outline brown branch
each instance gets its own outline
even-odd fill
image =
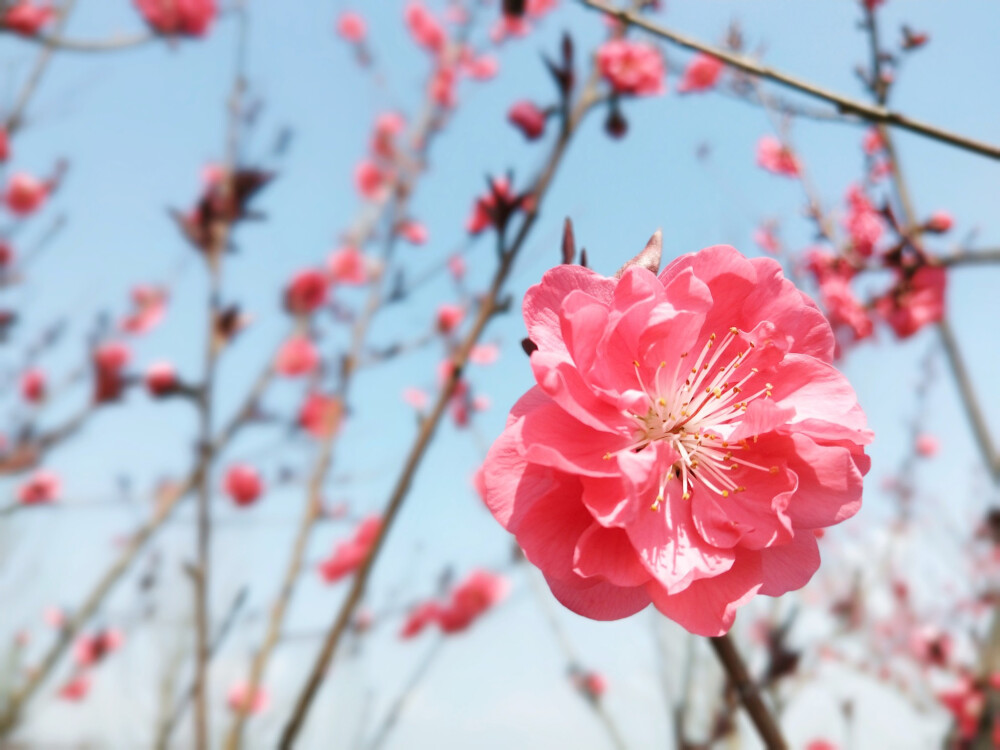
[[[617,9],[597,0],[579,0],[582,4],[616,19],[623,23],[639,28],[685,48],[711,55],[732,67],[835,105],[840,112],[855,115],[869,121],[903,129],[950,145],[995,159],[1000,159],[1000,147],[957,134],[891,110],[883,106],[871,104],[839,94],[760,63],[748,57],[707,44],[654,23],[628,10]]]
[[[724,635],[708,639],[735,690],[748,713],[762,741],[769,750],[785,750],[787,745],[774,718],[770,713],[729,635]]]

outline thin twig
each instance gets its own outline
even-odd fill
[[[871,104],[839,94],[760,63],[746,56],[728,51],[674,31],[652,22],[630,11],[615,8],[597,0],[579,0],[586,6],[604,13],[622,22],[639,28],[688,49],[711,55],[732,67],[828,102],[836,106],[840,112],[853,114],[870,121],[896,127],[994,159],[1000,159],[1000,147],[957,134],[891,110],[883,106]]]

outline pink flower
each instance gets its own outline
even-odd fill
[[[325,304],[327,297],[327,292],[329,281],[325,274],[318,270],[308,269],[294,275],[285,292],[284,299],[285,308],[294,315],[307,315],[314,312]]]
[[[505,577],[482,570],[474,570],[461,582],[451,592],[448,602],[437,611],[437,622],[443,633],[450,634],[460,632],[468,628],[473,622],[506,597],[510,589],[510,583]]]
[[[547,118],[545,112],[532,102],[527,100],[521,100],[514,104],[508,112],[508,121],[519,129],[527,140],[535,140],[541,137],[544,133]]]
[[[392,173],[379,167],[374,161],[364,160],[355,168],[355,184],[359,194],[367,200],[376,201],[383,199],[387,194],[389,185],[393,178]]]
[[[457,102],[456,88],[457,76],[455,68],[449,65],[440,65],[436,70],[429,87],[429,92],[433,101],[442,108],[450,109],[456,106]]]
[[[878,129],[876,128],[871,128],[866,131],[862,141],[862,147],[865,154],[873,157],[884,149],[884,142]]]
[[[0,125],[0,163],[5,162],[10,158],[10,150],[9,135],[7,129]]]
[[[944,314],[946,278],[945,269],[940,267],[922,266],[910,277],[900,276],[895,286],[875,301],[875,309],[894,331],[899,338],[906,338],[914,334],[925,326],[942,320]]]
[[[0,25],[17,33],[28,36],[36,35],[43,27],[55,18],[56,10],[47,4],[34,6],[30,0],[19,0],[8,7],[3,17],[0,21]]]
[[[39,403],[44,400],[46,393],[46,378],[43,371],[36,369],[27,370],[22,376],[21,381],[21,392],[24,399],[32,403]]]
[[[299,335],[288,339],[281,347],[276,357],[275,370],[280,374],[287,377],[296,377],[310,374],[316,371],[320,363],[320,358],[315,346],[307,336]]]
[[[395,138],[405,130],[405,119],[399,113],[393,112],[380,114],[376,120],[373,132],[371,147],[373,154],[384,159],[393,159],[396,153]]]
[[[517,196],[513,191],[507,178],[500,177],[491,179],[489,191],[475,200],[472,211],[466,223],[466,229],[471,234],[479,234],[487,228],[506,225],[512,215],[519,209],[528,210],[531,205],[531,201],[523,196]]]
[[[91,680],[88,674],[78,674],[72,678],[60,688],[58,694],[61,699],[74,702],[78,702],[84,700],[88,694],[91,686]]]
[[[607,680],[602,674],[592,671],[581,674],[577,673],[573,678],[577,688],[583,692],[585,696],[592,700],[598,700],[603,696],[607,689]]]
[[[349,285],[361,285],[368,282],[368,270],[365,256],[354,246],[345,246],[332,253],[327,261],[330,277],[334,282]]]
[[[820,299],[831,325],[836,332],[844,330],[849,332],[851,341],[859,341],[870,337],[874,331],[874,325],[868,310],[858,300],[850,287],[849,280],[840,275],[830,275],[820,282]]]
[[[950,213],[943,211],[938,211],[933,213],[924,225],[924,230],[932,233],[946,233],[952,228],[954,221]]]
[[[381,528],[382,521],[379,516],[369,516],[361,522],[357,528],[353,537],[340,543],[334,550],[330,558],[320,563],[319,570],[321,576],[326,583],[333,583],[356,570],[365,560]]]
[[[84,634],[77,639],[74,649],[74,659],[78,667],[91,667],[103,660],[106,656],[120,648],[125,638],[119,629],[107,629],[90,636]]]
[[[159,362],[153,364],[147,369],[144,380],[148,393],[155,397],[160,397],[168,395],[176,390],[178,385],[177,375],[172,364],[168,362]]]
[[[125,345],[117,342],[109,342],[98,347],[95,351],[93,356],[95,376],[95,385],[94,396],[95,402],[99,403],[116,400],[120,395],[126,384],[123,371],[130,359],[130,351]]]
[[[488,80],[496,76],[499,70],[499,63],[497,59],[490,55],[483,55],[476,57],[470,50],[469,53],[462,58],[462,70],[472,79],[481,81]]]
[[[65,614],[61,608],[53,606],[47,606],[43,611],[43,619],[48,626],[54,629],[59,630],[65,627],[67,619]]]
[[[264,489],[263,481],[255,468],[245,464],[235,464],[228,469],[224,478],[223,487],[225,492],[237,506],[244,507],[251,505],[259,498]]]
[[[557,6],[557,0],[527,0],[526,7],[526,11],[527,15],[536,18],[540,17],[554,10]]]
[[[780,242],[776,234],[776,226],[772,221],[759,226],[753,233],[753,240],[761,249],[773,255],[779,254],[781,250]]]
[[[48,196],[50,189],[49,184],[25,173],[15,173],[9,178],[3,199],[5,204],[10,212],[21,217],[28,216],[40,208]]]
[[[845,227],[850,235],[853,251],[863,257],[870,257],[883,231],[883,226],[881,217],[861,188],[854,184],[849,189],[847,194],[848,212],[845,222]]]
[[[872,440],[852,387],[831,364],[835,344],[828,321],[814,304],[783,277],[780,265],[770,258],[748,259],[729,246],[716,246],[678,258],[657,277],[639,263],[628,264],[616,279],[571,264],[553,268],[525,295],[524,315],[531,341],[538,347],[529,357],[537,384],[514,405],[505,429],[488,454],[483,473],[484,500],[498,521],[515,535],[527,558],[542,570],[556,598],[573,611],[593,619],[610,620],[632,615],[650,603],[693,633],[716,636],[729,630],[737,609],[758,594],[777,596],[806,584],[820,563],[814,530],[841,522],[860,508],[863,475],[871,464],[862,447]],[[641,257],[660,259],[656,237]]]
[[[463,306],[451,304],[441,304],[438,308],[436,318],[436,327],[438,331],[443,334],[448,334],[455,330],[461,323],[465,314]]]
[[[694,56],[688,64],[677,87],[678,93],[686,93],[706,91],[714,87],[725,66],[723,62],[714,56],[701,53]]]
[[[234,712],[243,712],[253,715],[259,714],[267,710],[270,703],[269,695],[263,687],[258,686],[250,700],[249,685],[242,681],[234,684],[230,689],[227,695],[227,707]]]
[[[499,357],[499,348],[494,344],[482,344],[472,348],[469,355],[469,361],[474,364],[481,365],[490,365],[495,363]]]
[[[416,606],[408,615],[399,634],[402,639],[409,639],[415,637],[429,625],[438,621],[440,608],[437,602],[426,602]]]
[[[939,451],[940,445],[938,439],[934,436],[926,433],[922,433],[917,436],[915,443],[915,450],[919,456],[927,458],[933,457]]]
[[[597,51],[597,64],[599,71],[617,93],[642,96],[662,94],[665,90],[664,82],[665,71],[662,57],[658,49],[650,44],[620,38],[607,41]]]
[[[359,13],[352,11],[345,11],[339,17],[336,26],[338,34],[346,41],[354,43],[359,43],[363,41],[367,33],[367,25],[364,19]]]
[[[976,735],[982,713],[986,705],[986,696],[981,686],[968,676],[963,675],[955,686],[947,690],[940,692],[937,696],[942,705],[952,714],[957,724],[958,732],[962,739],[969,740]]]
[[[434,53],[439,53],[443,50],[447,40],[446,34],[443,27],[422,2],[409,2],[405,9],[404,19],[409,32],[417,44]]]
[[[17,498],[20,503],[26,505],[33,505],[50,503],[57,500],[61,490],[61,482],[58,476],[51,471],[39,470],[29,477],[17,490]]]
[[[158,33],[166,35],[204,36],[217,15],[215,0],[135,0],[136,7],[143,16],[147,24]]]
[[[910,639],[910,649],[919,662],[926,666],[948,667],[954,648],[953,640],[949,634],[929,625],[925,625],[912,632]]]
[[[401,237],[402,237],[412,244],[418,246],[426,244],[429,238],[429,233],[425,226],[421,223],[411,219],[406,219],[398,226],[398,231]]]
[[[137,285],[132,291],[133,311],[123,319],[120,325],[121,330],[134,334],[144,334],[154,329],[164,319],[168,297],[166,290],[157,287],[145,285]]]
[[[343,412],[342,404],[338,398],[318,393],[310,393],[299,410],[298,425],[318,439],[324,439],[333,435],[338,429]]]
[[[797,156],[789,149],[784,146],[778,138],[768,135],[760,138],[757,145],[757,164],[765,170],[775,174],[792,177],[798,176],[800,172],[800,165]]]
[[[455,281],[460,281],[464,278],[466,271],[466,264],[464,258],[458,254],[450,256],[447,262],[448,268],[452,276]]]
[[[837,746],[832,742],[822,739],[815,739],[806,744],[805,750],[838,750]]]
[[[408,387],[403,390],[402,397],[405,403],[418,411],[423,411],[427,406],[429,402],[429,395],[424,391],[414,387]]]

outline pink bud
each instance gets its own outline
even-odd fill
[[[169,394],[177,388],[177,377],[173,365],[167,362],[158,362],[150,366],[147,371],[145,377],[145,384],[148,391],[153,397],[161,397]]]
[[[228,469],[224,481],[224,490],[237,506],[244,507],[254,503],[263,491],[263,483],[256,469],[248,465],[242,464],[235,464]]]
[[[358,43],[363,41],[367,32],[367,26],[365,20],[359,13],[352,11],[345,11],[340,15],[336,26],[338,34],[345,40],[354,43]]]
[[[925,230],[929,232],[938,233],[944,233],[949,231],[953,225],[953,218],[950,213],[943,211],[937,211],[932,214],[925,224]]]
[[[538,107],[533,102],[526,100],[522,100],[515,103],[508,112],[508,121],[519,129],[527,140],[535,140],[541,137],[544,133],[547,118],[545,112]]]

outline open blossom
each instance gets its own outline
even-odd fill
[[[21,381],[21,392],[24,399],[32,403],[38,403],[45,399],[46,391],[46,378],[43,371],[36,369],[27,370],[22,376]]]
[[[32,505],[50,503],[58,499],[61,489],[61,482],[58,476],[52,472],[43,470],[38,470],[20,485],[17,491],[17,498],[20,503],[26,505]]]
[[[899,338],[906,338],[914,334],[925,326],[943,320],[945,305],[946,271],[940,267],[923,266],[908,276],[901,276],[890,290],[875,301],[875,309],[894,331]]]
[[[285,291],[284,300],[285,308],[291,313],[297,315],[309,315],[326,303],[329,280],[321,270],[309,269],[295,274]]]
[[[959,736],[965,740],[970,740],[975,736],[979,726],[981,716],[986,705],[986,695],[982,685],[967,675],[962,675],[957,684],[937,694],[938,701],[953,715]]]
[[[841,275],[830,274],[821,281],[819,286],[820,300],[826,312],[831,325],[836,333],[846,331],[849,335],[849,341],[854,342],[863,340],[874,334],[874,324],[870,313],[857,298],[850,286],[849,279]]]
[[[401,638],[412,638],[432,623],[438,626],[443,633],[452,634],[466,630],[473,622],[506,597],[510,589],[510,582],[503,576],[483,570],[474,570],[455,586],[444,603],[432,602],[421,603],[411,611],[404,624],[400,634]]]
[[[270,704],[270,697],[263,687],[258,686],[251,699],[249,692],[249,685],[244,682],[237,682],[230,689],[227,695],[227,707],[234,712],[242,711],[251,715],[259,714],[267,710]]]
[[[319,564],[319,572],[324,581],[328,583],[334,583],[358,568],[367,556],[381,528],[382,521],[379,516],[369,516],[360,523],[355,532],[353,537],[338,544],[330,557]]]
[[[224,491],[233,501],[236,505],[241,507],[251,505],[257,500],[264,490],[263,480],[257,470],[252,466],[244,464],[235,464],[227,470],[223,484]]]
[[[650,44],[622,39],[614,39],[602,44],[597,53],[597,64],[599,71],[617,93],[637,95],[655,95],[664,93],[665,70],[662,57],[658,49]]]
[[[694,56],[685,69],[677,88],[678,93],[687,93],[705,91],[714,87],[724,68],[724,63],[716,57],[700,53]]]
[[[404,11],[404,18],[407,28],[417,44],[434,53],[440,53],[444,48],[447,38],[444,28],[422,2],[409,2]]]
[[[794,177],[799,175],[801,169],[798,157],[777,138],[773,136],[762,136],[758,142],[756,158],[758,166],[772,173],[785,176]]]
[[[508,121],[519,129],[527,140],[535,140],[541,137],[544,133],[547,118],[545,112],[530,100],[521,100],[512,105],[508,113]]]
[[[135,0],[136,7],[143,16],[148,25],[157,32],[165,35],[204,36],[217,15],[215,0]]]
[[[55,18],[57,11],[48,3],[36,5],[30,0],[17,0],[8,7],[0,21],[1,26],[23,35],[32,36],[38,33],[41,29]]]
[[[583,267],[564,264],[551,270],[525,295],[524,316],[535,349],[529,359],[537,384],[514,405],[505,429],[486,456],[481,483],[486,503],[499,522],[515,535],[528,560],[540,568],[556,598],[573,611],[593,619],[612,620],[630,615],[651,604],[692,632],[713,637],[729,630],[737,609],[758,594],[777,596],[804,585],[820,565],[815,530],[846,520],[860,508],[863,476],[871,464],[862,447],[872,439],[851,384],[831,365],[835,343],[828,321],[814,304],[783,277],[780,265],[770,258],[747,259],[730,246],[716,246],[678,258],[658,276],[639,263],[628,264],[617,278],[607,278]],[[647,252],[659,264],[658,236]]]
[[[882,236],[883,228],[882,218],[860,186],[854,185],[849,188],[846,198],[848,206],[848,213],[843,223],[851,238],[852,250],[863,257],[871,256],[877,243]]]
[[[89,667],[95,665],[111,653],[119,649],[123,645],[124,637],[121,631],[113,628],[109,628],[98,632],[92,635],[83,635],[78,638],[74,647],[74,660],[78,667]]]
[[[296,377],[310,374],[316,371],[320,363],[320,358],[315,346],[307,336],[300,335],[288,339],[279,350],[276,358],[275,369],[278,373],[287,377]]]
[[[9,179],[3,197],[4,202],[9,211],[18,216],[27,216],[38,210],[43,204],[48,196],[50,189],[49,184],[25,173],[15,173]]]
[[[359,13],[352,11],[345,11],[339,16],[336,27],[338,34],[345,40],[354,43],[358,43],[364,41],[367,31],[367,25],[364,19]]]

